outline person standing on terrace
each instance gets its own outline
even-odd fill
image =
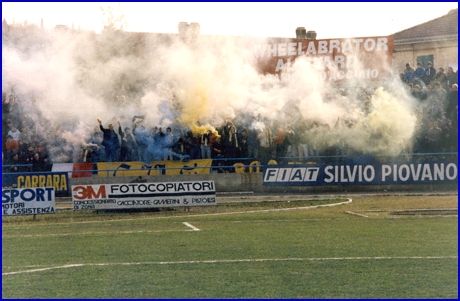
[[[109,124],[109,128],[105,129],[102,125],[101,120],[97,119],[98,122],[101,130],[103,133],[103,140],[102,144],[105,148],[106,156],[106,161],[108,162],[112,162],[117,160],[118,158],[117,153],[120,147],[118,136],[115,132],[114,129],[113,124]]]

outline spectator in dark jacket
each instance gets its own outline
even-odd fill
[[[115,133],[114,129],[113,124],[109,124],[109,129],[105,129],[102,125],[100,120],[98,118],[98,121],[100,128],[103,133],[103,140],[102,144],[105,148],[106,156],[106,161],[111,162],[112,162],[118,159],[117,152],[118,152],[120,148],[120,144],[118,139],[118,135]]]
[[[424,74],[423,80],[426,85],[430,85],[431,80],[432,81],[436,74],[436,69],[432,66],[432,62],[428,62],[427,65],[427,67],[425,71],[425,76]]]

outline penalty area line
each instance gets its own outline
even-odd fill
[[[446,259],[458,259],[458,256],[412,256],[390,257],[385,257],[343,257],[321,258],[280,258],[254,259],[214,260],[190,261],[181,261],[159,262],[131,262],[98,263],[76,264],[72,264],[36,269],[12,272],[8,272],[2,273],[2,276],[29,273],[39,272],[56,269],[61,269],[78,267],[97,266],[114,266],[118,265],[120,266],[143,265],[164,265],[187,264],[202,264],[225,263],[250,263],[265,262],[288,261],[330,261],[353,260],[408,260],[412,259],[417,260]]]
[[[174,216],[163,216],[145,217],[137,219],[132,218],[128,219],[114,219],[108,220],[88,221],[74,222],[71,224],[80,224],[103,223],[116,222],[137,221],[141,221],[157,219],[166,219],[181,218],[179,219],[188,218],[199,217],[218,216],[227,215],[250,214],[265,213],[274,212],[278,212],[296,210],[303,210],[316,209],[326,207],[331,207],[344,205],[353,203],[351,198],[347,198],[347,200],[343,202],[313,206],[301,207],[284,208],[261,210],[243,211],[215,213],[201,214],[180,215]],[[58,225],[67,225],[67,223],[52,223],[54,224],[40,225],[36,225],[43,227]],[[17,225],[14,226],[17,227]]]

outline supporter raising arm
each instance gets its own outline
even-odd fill
[[[98,123],[99,123],[100,129],[103,133],[103,140],[102,144],[105,148],[106,156],[106,161],[111,162],[116,161],[118,158],[117,153],[120,149],[120,145],[118,137],[114,130],[113,124],[109,124],[109,129],[105,129],[102,125],[101,120],[97,119]]]

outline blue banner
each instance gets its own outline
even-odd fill
[[[18,189],[25,188],[50,187],[54,187],[55,194],[61,196],[65,196],[70,195],[68,173],[66,172],[33,172],[29,173],[2,173],[2,188],[13,188]]]
[[[269,166],[264,170],[263,185],[272,186],[304,186],[345,185],[379,185],[402,184],[443,183],[456,183],[458,171],[457,166],[457,161],[450,161],[424,162],[406,162],[392,163],[370,162],[366,164],[327,164],[277,165]]]

